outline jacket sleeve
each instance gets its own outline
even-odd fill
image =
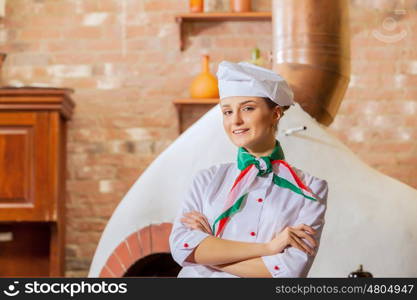
[[[194,210],[204,214],[203,207],[204,192],[211,180],[210,171],[208,170],[200,170],[195,176],[191,186],[182,202],[180,209],[179,209],[173,224],[169,239],[169,243],[172,257],[180,266],[196,265],[196,264],[185,261],[186,259],[202,241],[202,240],[212,235],[201,231],[192,229],[185,226],[180,220],[183,216],[186,213]]]
[[[262,256],[263,262],[273,277],[306,277],[313,263],[315,256],[312,256],[294,247],[288,247],[281,253],[268,256]],[[308,199],[304,199],[304,205],[300,211],[296,221],[293,225],[305,224],[311,226],[316,230],[316,234],[314,236],[318,244],[315,252],[317,253],[323,228],[325,222],[324,217],[326,209],[326,205],[328,192],[328,185],[326,181],[312,176],[311,183],[308,185],[319,200],[313,201]],[[302,240],[309,245],[306,239]]]

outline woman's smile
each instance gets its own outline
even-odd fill
[[[249,131],[249,129],[245,128],[247,129],[241,129],[233,130],[233,134],[238,135],[242,135]]]

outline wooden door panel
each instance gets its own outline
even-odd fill
[[[0,170],[7,170],[0,173],[0,204],[3,206],[9,204],[16,206],[33,206],[33,194],[30,193],[30,182],[33,182],[33,164],[31,152],[33,152],[33,130],[29,127],[4,127],[0,125]]]
[[[48,113],[8,113],[0,113],[0,221],[13,221],[11,220],[28,221],[48,220],[51,213],[48,209],[48,194],[49,165],[47,157],[49,152],[48,143]]]

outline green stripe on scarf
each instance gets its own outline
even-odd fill
[[[305,195],[300,188],[296,186],[287,180],[274,174],[273,177],[273,183],[283,188],[287,188],[294,192],[303,196],[313,201],[317,201],[315,198]]]
[[[237,200],[233,206],[232,206],[220,215],[215,221],[212,228],[212,233],[215,234],[216,225],[221,219],[232,216],[233,215],[239,210],[243,201],[246,197],[249,194],[247,193],[246,193]]]

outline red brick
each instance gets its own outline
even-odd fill
[[[102,54],[98,54],[97,59],[99,62],[111,62],[115,63],[122,62],[127,62],[131,63],[133,60],[133,62],[137,62],[139,58],[139,54],[133,53],[129,53],[125,54],[121,53],[100,53]]]
[[[138,233],[140,243],[142,250],[143,257],[145,257],[153,252],[152,243],[152,237],[151,233],[150,226],[148,226],[146,227],[141,229]]]
[[[97,181],[93,180],[79,180],[75,181],[67,181],[66,186],[67,190],[70,191],[91,191],[89,192],[95,191],[99,188],[98,187]]]
[[[229,48],[248,47],[252,48],[256,47],[257,43],[255,39],[242,38],[238,37],[232,37],[234,38],[227,37],[223,37],[225,38],[215,38],[214,43],[215,47],[224,48]],[[249,54],[249,49],[248,52]]]
[[[405,165],[414,169],[415,168],[417,168],[417,156],[416,156],[412,154],[405,154],[401,155],[397,155],[396,160],[397,163],[401,165]]]
[[[88,233],[82,233],[82,234],[74,232],[68,232],[67,237],[67,242],[70,244],[77,245],[81,245],[90,243],[94,243],[97,244],[100,239],[101,235],[101,233],[92,232],[87,234]]]
[[[143,252],[142,246],[139,239],[139,233],[137,232],[133,233],[126,239],[126,240],[130,252],[133,259],[138,260],[144,255]]]
[[[113,204],[103,204],[99,206],[98,206],[95,204],[90,205],[90,206],[88,209],[89,212],[95,216],[101,216],[105,218],[111,217],[112,216],[117,205],[116,203],[111,203]],[[116,199],[120,197],[115,197]],[[127,190],[126,188],[125,191]]]
[[[267,21],[260,21],[242,22],[244,21],[236,23],[239,26],[233,26],[233,33],[237,35],[242,35],[240,34],[249,35],[268,35],[272,34],[272,26],[271,22]],[[253,39],[256,40],[256,36],[252,36]]]
[[[56,16],[56,15],[63,16],[72,15],[76,14],[76,3],[72,1],[49,1],[43,3],[43,9],[41,9],[41,13],[45,15],[46,16],[51,16],[49,15]]]
[[[392,61],[386,62],[384,62],[372,60],[361,60],[357,59],[359,60],[352,60],[352,66],[351,64],[352,72],[353,74],[364,75],[364,74],[370,76],[378,74],[393,74],[395,73],[397,69],[397,65],[391,62]]]
[[[111,272],[113,274],[117,277],[121,277],[124,275],[125,271],[120,261],[117,257],[117,256],[113,251],[113,253],[110,257],[106,263],[106,266]]]
[[[50,55],[51,57],[51,64],[89,64],[95,60],[96,55],[95,55],[91,53],[77,53],[79,54],[69,52]],[[70,49],[63,47],[62,46],[61,50],[70,50]]]
[[[414,147],[413,143],[405,142],[375,142],[369,145],[369,150],[373,152],[394,153],[409,153]]]
[[[126,4],[126,9],[128,13],[128,15],[132,16],[136,16],[139,14],[137,13],[132,13],[135,12],[143,12],[144,8],[144,1],[127,1]]]
[[[32,70],[32,75],[36,78],[43,78],[48,76],[48,72],[46,67],[33,67]]]
[[[76,172],[77,178],[82,179],[92,178],[93,179],[110,179],[114,178],[116,174],[116,170],[115,166],[101,165],[97,165],[93,166],[86,166],[79,168]]]
[[[100,27],[99,27],[77,26],[79,27],[74,27],[68,30],[65,30],[63,33],[66,39],[72,39],[76,40],[83,39],[99,39],[103,37],[103,32],[101,28],[102,27]]]
[[[79,52],[83,49],[82,44],[80,41],[69,40],[65,39],[67,40],[50,40],[44,41],[44,46],[47,52],[66,52],[70,54],[74,55],[74,51]]]
[[[144,3],[144,7],[145,11],[153,12],[154,11],[170,11],[168,10],[176,11],[180,11],[184,8],[181,6],[181,2],[177,1],[167,0],[153,0],[151,1],[147,1]]]
[[[97,243],[91,243],[89,244],[83,244],[80,248],[79,254],[81,258],[82,256],[83,258],[92,260],[96,251],[97,247]]]
[[[121,5],[120,1],[116,0],[99,0],[98,3],[98,11],[102,11],[115,12],[119,11],[121,7]]]
[[[93,89],[97,87],[97,79],[93,78],[63,78],[61,81],[61,86],[64,87],[70,87],[76,89]]]
[[[415,113],[414,115],[404,116],[404,125],[408,127],[412,127],[416,128],[417,126],[417,119]]]
[[[91,156],[89,163],[92,164],[112,165],[119,165],[120,161],[123,159],[124,155],[122,154],[117,154],[102,153]]]
[[[86,222],[74,222],[72,226],[70,227],[74,230],[80,231],[83,232],[97,232],[101,233],[104,229],[106,225],[106,222],[102,220],[103,221],[97,221],[89,219],[90,220],[86,220]],[[93,251],[95,248],[94,246],[94,248]]]
[[[229,35],[233,34],[233,25],[229,23],[225,22],[221,23],[205,22],[201,22],[197,23],[193,23],[185,25],[183,29],[186,36],[196,36],[200,37],[207,36],[216,36]]]
[[[366,162],[372,166],[389,165],[394,165],[396,161],[392,154],[386,153],[366,153],[368,154],[362,153],[361,158]]]
[[[103,128],[93,128],[95,129],[89,128],[90,129],[85,128],[84,129],[76,130],[73,131],[74,139],[75,141],[82,142],[102,142],[106,141],[107,135],[107,131]]]
[[[414,88],[417,84],[417,75],[401,74],[401,78],[400,87],[404,88],[405,87],[410,87]]]
[[[85,0],[81,2],[82,4],[82,11],[86,13],[91,12],[95,12],[99,11],[100,4],[100,0]]]
[[[29,16],[27,20],[21,25],[33,28],[37,28],[41,29],[50,27],[52,23],[56,28],[61,28],[65,26],[69,26],[73,24],[80,24],[82,21],[82,15],[73,14],[65,16],[59,16],[50,14],[46,17],[45,15],[39,14],[34,14]]]
[[[145,168],[140,168],[139,166],[134,168],[130,167],[124,167],[118,168],[117,173],[117,177],[121,179],[126,178],[136,179],[140,176],[144,169]]]
[[[123,155],[123,159],[120,161],[118,162],[123,166],[127,167],[136,166],[147,166],[156,158],[152,155],[143,155],[139,157],[139,156],[134,154],[130,154],[128,155]]]
[[[2,47],[4,47],[8,49],[13,53],[32,52],[39,52],[41,48],[43,42],[48,40],[21,40],[18,36],[20,32],[21,31],[15,30],[11,30],[7,32],[7,38],[9,42],[10,43],[6,44],[3,43]]]
[[[91,212],[87,210],[84,206],[77,205],[76,203],[73,203],[72,206],[67,205],[67,211],[66,213],[68,218],[74,218],[78,219],[91,216]],[[85,194],[84,196],[86,196]],[[78,206],[75,206],[76,205]]]
[[[360,47],[362,48],[358,53],[356,58],[361,60],[368,61],[385,61],[397,58],[401,56],[401,49],[396,48],[392,47],[388,44],[380,41],[373,36],[372,33],[374,29],[373,29],[367,33],[369,34],[364,38],[369,38],[369,40],[372,44],[368,47]]]
[[[126,241],[122,241],[115,251],[116,254],[124,268],[126,271],[131,265],[131,264],[135,262],[135,260],[131,255],[128,247]]]
[[[62,34],[60,30],[58,29],[47,28],[43,28],[41,29],[23,29],[19,32],[18,37],[19,39],[26,40],[37,40],[52,39],[56,39],[54,40],[61,38]]]
[[[144,25],[137,25],[133,26],[127,26],[126,31],[126,38],[128,39],[146,37],[151,37],[155,35],[158,31],[158,27],[154,26]]]
[[[100,278],[113,278],[116,276],[106,267],[108,266],[104,266],[102,270],[99,275]]]

